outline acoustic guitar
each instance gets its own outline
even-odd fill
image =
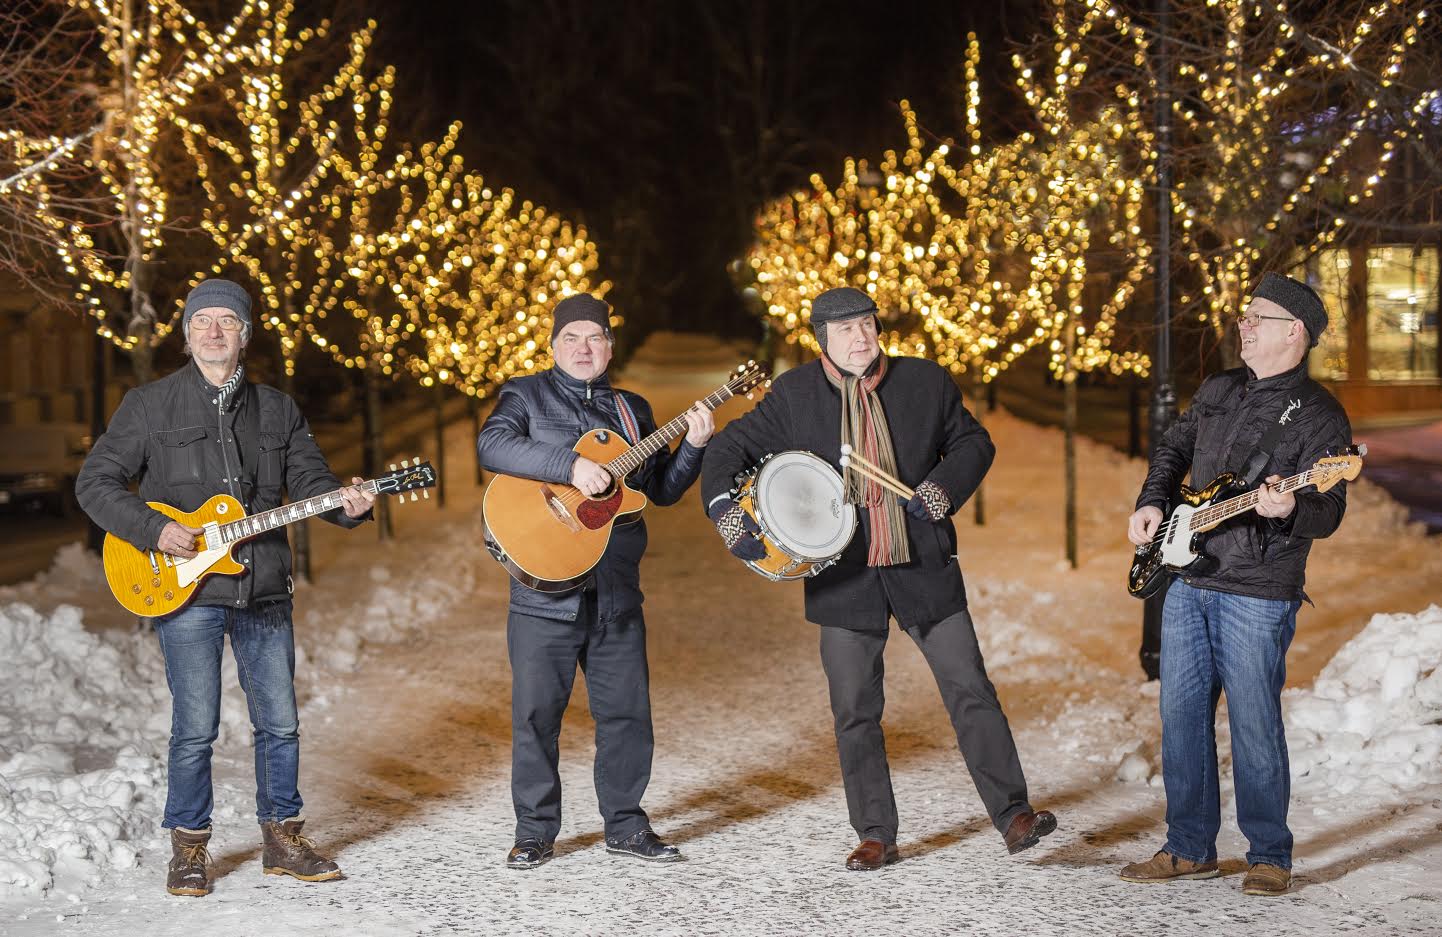
[[[688,429],[683,413],[631,447],[620,433],[598,428],[585,433],[572,447],[577,453],[601,465],[614,479],[608,490],[592,498],[569,484],[558,484],[502,474],[495,475],[484,493],[483,510],[486,548],[518,582],[539,592],[564,592],[581,585],[604,554],[617,519],[641,511],[647,504],[646,496],[624,482],[627,476]],[[711,411],[735,395],[746,393],[765,380],[765,373],[753,361],[738,367],[729,381],[700,402]]]
[[[1165,581],[1165,574],[1193,572],[1200,574],[1201,567],[1211,559],[1204,553],[1205,534],[1231,518],[1255,508],[1260,495],[1256,489],[1229,497],[1224,496],[1242,489],[1242,482],[1231,473],[1224,473],[1198,491],[1181,485],[1181,500],[1164,518],[1153,541],[1136,548],[1128,576],[1128,592],[1136,598],[1145,599],[1157,592]],[[1287,493],[1312,484],[1323,493],[1342,480],[1353,480],[1359,475],[1367,446],[1361,444],[1344,448],[1341,455],[1323,458],[1310,469],[1280,481],[1273,486],[1275,490]]]
[[[103,547],[103,564],[107,583],[120,605],[140,617],[159,617],[182,609],[207,575],[242,575],[248,568],[235,560],[231,552],[239,543],[280,527],[342,507],[339,490],[248,516],[237,499],[225,494],[214,495],[196,510],[188,513],[161,502],[148,502],[149,507],[184,525],[204,530],[197,538],[197,555],[187,560],[154,550],[143,550],[112,534],[106,534]],[[415,461],[393,466],[388,474],[360,483],[359,488],[377,494],[411,494],[411,501],[417,500],[416,491],[434,487],[437,476],[430,462]]]

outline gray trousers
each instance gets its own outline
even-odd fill
[[[594,782],[607,839],[623,839],[651,825],[639,803],[649,782],[654,747],[644,621],[640,610],[616,622],[597,621],[595,595],[589,592],[575,622],[534,617],[511,611],[506,631],[512,675],[512,796],[517,820],[516,839],[535,838],[552,843],[560,833],[561,785],[558,768],[560,727],[573,688],[577,666],[585,675],[590,708],[595,724]]]
[[[887,844],[896,843],[898,820],[881,722],[885,702],[883,653],[889,632],[821,626],[820,649],[828,684],[850,821],[860,839],[875,839]],[[1009,726],[987,674],[969,613],[963,610],[927,627],[905,629],[924,655],[934,675],[957,738],[958,747],[993,824],[1001,833],[1018,813],[1030,809],[1025,780]]]

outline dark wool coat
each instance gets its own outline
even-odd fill
[[[1310,468],[1317,460],[1351,443],[1350,424],[1344,410],[1331,394],[1306,375],[1306,360],[1288,372],[1259,380],[1245,366],[1209,377],[1198,389],[1187,411],[1162,437],[1135,507],[1156,506],[1167,512],[1190,469],[1190,487],[1200,490],[1223,472],[1243,473],[1263,434],[1290,408],[1288,422],[1260,479],[1275,474],[1285,478]],[[1295,493],[1296,510],[1284,520],[1262,518],[1254,512],[1244,513],[1207,534],[1204,550],[1219,564],[1210,574],[1182,577],[1196,587],[1262,598],[1304,600],[1305,565],[1313,540],[1330,536],[1339,526],[1346,507],[1346,481],[1321,494],[1311,487]]]
[[[129,391],[85,461],[76,483],[77,501],[98,526],[143,550],[153,550],[169,518],[146,505],[156,500],[190,513],[216,494],[233,494],[249,515],[281,506],[285,489],[295,501],[332,492],[342,485],[329,468],[295,402],[281,391],[262,384],[242,383],[224,411],[217,406],[217,393],[192,362],[170,375]],[[286,529],[280,527],[238,545],[232,554],[252,571],[248,575],[206,577],[199,586],[192,604],[243,607],[290,596],[291,556]],[[337,509],[316,516],[346,528],[360,525],[369,515],[354,519]],[[130,481],[139,478],[139,496],[128,490]]]
[[[887,567],[868,567],[869,512],[858,507],[858,531],[836,564],[804,581],[806,618],[816,624],[862,630],[886,630],[889,609],[903,628],[929,625],[966,608],[966,595],[958,561],[955,529],[949,519],[939,524],[906,516],[911,563]],[[899,356],[888,360],[888,370],[877,390],[890,427],[899,479],[911,488],[928,479],[942,487],[950,498],[953,512],[968,500],[982,481],[994,458],[994,447],[986,431],[963,406],[961,394],[948,372],[933,362]],[[819,360],[781,374],[755,409],[727,425],[707,448],[702,471],[703,504],[707,505],[733,488],[736,475],[755,466],[764,455],[790,450],[808,450],[839,470],[841,395],[828,381]]]
[[[502,386],[495,408],[481,430],[477,445],[482,464],[489,471],[567,485],[578,454],[571,448],[586,431],[599,428],[623,431],[613,394],[623,394],[637,420],[642,438],[657,429],[650,405],[636,393],[613,389],[604,375],[588,383],[554,368],[532,375],[513,378]],[[605,623],[628,615],[642,606],[639,565],[648,543],[644,519],[616,524],[604,555],[593,571],[599,619]],[[628,477],[627,482],[660,507],[675,504],[699,475],[702,451],[683,439],[674,452],[663,448]],[[510,610],[538,617],[575,621],[580,607],[581,590],[557,594],[538,592],[511,580]]]

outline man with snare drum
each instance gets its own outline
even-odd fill
[[[720,431],[706,451],[702,474],[703,503],[733,555],[754,562],[766,553],[759,526],[734,498],[733,481],[765,456],[787,450],[807,450],[837,467],[845,444],[861,459],[915,491],[907,502],[852,467],[845,472],[846,501],[856,504],[860,530],[834,563],[805,581],[806,617],[821,626],[820,651],[828,683],[850,820],[861,842],[845,860],[848,869],[868,871],[897,861],[898,820],[881,727],[883,705],[883,653],[892,617],[918,645],[935,675],[967,766],[991,819],[1012,854],[1029,848],[1057,827],[1051,812],[1033,812],[1010,728],[987,675],[967,606],[950,515],[973,494],[993,461],[994,447],[986,431],[964,408],[960,393],[946,371],[928,360],[881,355],[875,303],[859,289],[842,288],[825,291],[813,303],[811,321],[823,358],[782,374],[756,408]]]

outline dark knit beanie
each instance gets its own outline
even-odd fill
[[[818,343],[824,351],[826,346],[825,333],[827,324],[864,315],[877,315],[877,307],[872,299],[863,291],[848,286],[826,290],[813,300],[810,319],[812,329]]]
[[[591,321],[601,326],[605,335],[608,339],[613,337],[609,320],[610,308],[607,303],[588,294],[581,293],[567,297],[556,304],[552,314],[553,322],[551,332],[552,341],[569,324],[579,321]]]
[[[1272,301],[1302,322],[1308,333],[1311,346],[1316,346],[1328,323],[1328,315],[1321,297],[1307,284],[1283,275],[1269,272],[1265,274],[1253,293],[1252,298],[1259,298]]]
[[[251,328],[251,299],[249,293],[237,283],[224,279],[207,279],[195,286],[185,300],[182,325],[187,334],[191,318],[199,310],[210,308],[224,308],[234,313],[243,323],[245,337],[249,336]]]

